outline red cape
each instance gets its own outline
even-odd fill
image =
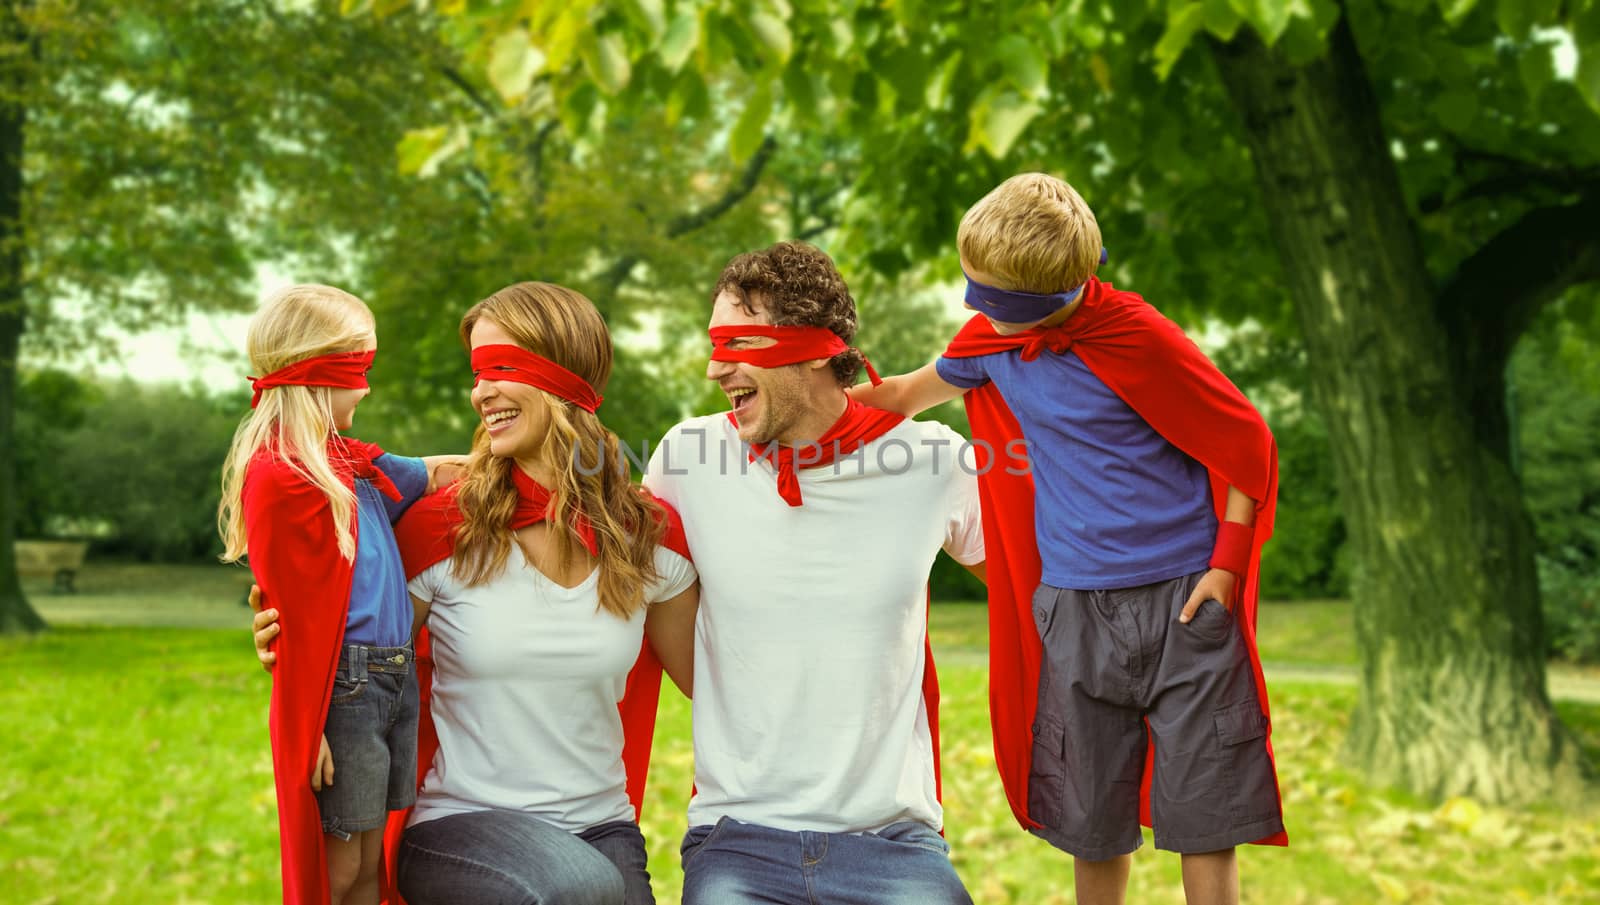
[[[623,760],[627,779],[627,793],[637,816],[641,813],[663,669],[647,638],[628,676],[623,698],[618,705],[624,732]],[[452,555],[454,530],[462,520],[456,501],[457,485],[451,485],[422,498],[408,510],[395,529],[408,580]],[[425,627],[419,631],[415,646],[420,702],[417,755],[417,785],[420,790],[440,744],[431,716],[431,682],[434,668],[429,631]],[[381,874],[382,900],[390,905],[405,905],[397,886],[397,856],[405,828],[412,811],[408,809],[390,813],[384,834],[384,862]],[[680,517],[672,507],[657,499],[666,510],[667,528],[660,545],[691,559]],[[542,517],[519,515],[509,527],[512,531],[540,521]]]
[[[265,598],[281,612],[280,632],[273,646],[277,656],[270,707],[269,723],[279,815],[283,899],[286,905],[325,905],[330,902],[320,812],[310,781],[323,732],[348,611],[353,565],[340,554],[330,504],[325,494],[293,469],[270,445],[258,451],[246,468],[242,497],[250,569]],[[354,455],[376,458],[383,450],[346,437],[343,444]],[[345,463],[329,458],[348,487],[354,488],[353,470]],[[357,531],[356,514],[352,512],[351,531]]]
[[[971,318],[944,352],[947,357],[974,357],[1031,346],[1048,354],[1069,350],[1166,440],[1208,468],[1217,519],[1222,520],[1230,484],[1256,501],[1253,544],[1248,569],[1241,582],[1234,614],[1245,639],[1263,712],[1269,714],[1266,687],[1255,640],[1260,551],[1272,532],[1277,490],[1276,444],[1260,413],[1177,326],[1136,295],[1090,278],[1080,308],[1061,326],[1000,337],[982,315]],[[1030,603],[1041,573],[1034,516],[1034,490],[1031,475],[1013,475],[979,444],[979,485],[986,542],[990,635],[990,704],[997,764],[1013,814],[1025,828],[1038,826],[1026,813],[1041,651]],[[972,435],[998,451],[1024,434],[992,381],[965,394]],[[1147,752],[1140,807],[1143,822],[1149,825],[1149,786],[1153,757]],[[1282,831],[1257,843],[1287,845]],[[1267,751],[1272,755],[1269,720]]]

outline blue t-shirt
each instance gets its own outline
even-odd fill
[[[409,642],[414,612],[407,590],[404,572],[392,525],[425,491],[427,483],[426,467],[421,459],[385,454],[373,460],[375,466],[389,477],[401,494],[402,500],[394,501],[374,487],[370,481],[358,479],[355,483],[358,520],[358,533],[344,643],[381,647],[399,647]]]
[[[1044,583],[1065,589],[1090,590],[1133,587],[1187,575],[1208,567],[1217,527],[1206,468],[1166,440],[1072,353],[1044,354],[1032,362],[1021,361],[1019,349],[975,357],[938,359],[939,376],[954,386],[973,388],[992,380],[1020,425],[1028,450],[1035,489],[1035,523]]]

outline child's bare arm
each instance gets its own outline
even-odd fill
[[[468,456],[462,455],[437,455],[421,457],[428,474],[427,492],[432,492],[438,488],[449,484],[465,475]]]
[[[934,406],[959,397],[965,393],[966,389],[945,382],[939,375],[935,364],[931,363],[911,373],[887,378],[878,386],[865,384],[853,387],[848,391],[854,399],[865,404],[912,417]]]
[[[1234,595],[1241,573],[1214,565],[1197,584],[1180,614],[1179,623],[1188,623],[1201,604],[1208,599],[1215,599],[1231,610],[1234,603]],[[1225,545],[1220,542],[1220,536],[1224,531],[1242,529],[1227,529],[1226,523],[1245,526],[1253,525],[1255,517],[1255,501],[1231,484],[1228,489],[1223,525],[1219,525],[1219,549]],[[1213,562],[1218,562],[1214,553]],[[1248,534],[1243,536],[1248,540]]]

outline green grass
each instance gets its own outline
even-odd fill
[[[268,677],[253,665],[237,570],[127,566],[86,572],[80,599],[40,594],[34,601],[58,628],[36,638],[0,638],[7,681],[0,689],[0,902],[265,902],[277,898],[276,824],[265,725]],[[1576,902],[1600,888],[1600,805],[1595,799],[1524,809],[1487,808],[1462,799],[1435,806],[1367,786],[1347,767],[1340,746],[1357,690],[1337,683],[1293,681],[1274,684],[1274,725],[1292,847],[1244,849],[1240,858],[1245,901],[1254,903],[1487,902]],[[979,903],[1070,903],[1070,860],[1016,828],[1004,803],[989,741],[981,606],[940,605],[933,612],[934,635],[942,660],[945,803],[954,862]],[[681,875],[676,856],[691,774],[688,705],[669,686],[663,698],[644,825],[661,903],[676,902]],[[1277,634],[1332,643],[1336,640],[1296,621],[1338,620],[1338,604],[1264,606],[1262,649],[1297,650]],[[1135,858],[1129,902],[1181,903],[1177,858],[1145,847]],[[98,613],[103,621],[137,621],[140,615],[230,628],[64,627],[63,613]],[[1563,701],[1560,713],[1593,751],[1600,750],[1600,704]]]
[[[1353,665],[1357,660],[1349,602],[1337,600],[1263,602],[1258,611],[1258,644],[1264,662],[1309,666]],[[962,601],[937,604],[932,610],[930,625],[935,644],[940,648],[967,653],[985,653],[987,649],[987,608],[983,602]]]

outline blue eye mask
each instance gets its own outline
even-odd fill
[[[1081,296],[1084,286],[1080,285],[1067,292],[1047,294],[1037,294],[1007,290],[977,282],[966,274],[967,284],[965,300],[972,308],[993,319],[1004,323],[1023,324],[1043,320]],[[1107,252],[1103,247],[1099,264],[1105,264],[1109,258]]]

